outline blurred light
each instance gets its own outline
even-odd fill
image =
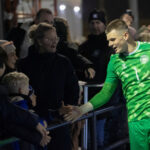
[[[66,5],[62,4],[59,6],[60,11],[64,11],[66,9]]]
[[[80,11],[80,7],[78,6],[76,6],[73,8],[75,13],[78,13]]]

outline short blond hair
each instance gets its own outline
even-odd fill
[[[105,33],[106,31],[106,35],[107,34],[113,30],[122,31],[128,31],[128,27],[124,21],[120,19],[116,19],[112,21],[107,25],[106,29]]]
[[[12,72],[7,74],[3,77],[2,82],[8,89],[9,93],[18,93],[19,89],[25,85],[29,83],[29,79],[24,73],[20,72]]]

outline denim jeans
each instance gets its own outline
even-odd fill
[[[97,145],[101,147],[104,146],[104,132],[106,119],[99,119],[101,120],[97,120],[97,122],[96,126],[97,132],[96,131],[97,135]]]

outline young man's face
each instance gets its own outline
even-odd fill
[[[108,33],[107,34],[107,39],[109,42],[109,46],[113,48],[114,49],[116,53],[123,53],[127,52],[128,48],[127,50],[127,45],[128,33],[126,32],[118,31],[114,29],[112,30]]]
[[[90,32],[95,35],[100,35],[100,34],[104,33],[105,29],[105,24],[99,20],[92,20],[92,22],[91,20],[89,24]]]
[[[56,52],[56,48],[58,43],[59,38],[58,37],[55,30],[49,30],[45,32],[44,37],[38,42],[40,42],[39,45],[40,45],[43,50],[44,48],[44,52],[48,52],[55,53]]]

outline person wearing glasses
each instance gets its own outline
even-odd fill
[[[29,48],[32,52],[32,55],[30,55],[26,58],[19,61],[18,64],[18,70],[26,74],[30,79],[30,84],[34,89],[37,96],[37,101],[36,112],[49,123],[54,120],[62,119],[58,112],[62,105],[62,101],[64,101],[64,104],[69,104],[73,105],[77,104],[79,96],[79,91],[78,80],[72,65],[68,58],[57,53],[56,49],[59,39],[56,33],[56,29],[52,25],[45,23],[41,23],[37,25],[33,25],[30,29],[29,36],[34,44]],[[48,149],[53,150],[59,149],[66,150],[70,150],[71,146],[70,127],[66,126],[51,132],[52,137],[52,142],[48,145]]]

